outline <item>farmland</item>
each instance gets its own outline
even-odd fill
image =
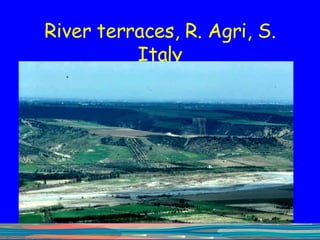
[[[292,222],[292,196],[293,136],[292,105],[209,104],[191,103],[136,103],[33,101],[21,101],[19,105],[19,163],[20,221],[25,223],[42,222],[207,222]]]

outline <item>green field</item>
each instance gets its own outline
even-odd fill
[[[135,204],[131,205],[127,204],[129,205],[120,205],[112,207],[105,207],[77,209],[78,210],[65,210],[55,211],[51,214],[53,218],[64,218],[75,217],[96,216],[101,215],[105,216],[110,215],[125,214],[129,213],[133,214],[144,213],[148,212],[157,213],[171,211],[175,210],[177,208],[166,206],[158,206],[142,204]]]
[[[120,159],[129,159],[132,157],[130,152],[128,148],[123,146],[100,145],[99,145],[96,145],[91,148],[85,151],[78,153],[74,156],[74,162],[81,164],[84,163],[96,163],[102,160],[107,159],[119,160]]]
[[[19,216],[19,223],[41,223],[43,222],[43,218],[41,213],[37,212],[33,213],[21,213]]]
[[[33,172],[35,171],[40,167],[36,164],[25,164],[21,163],[19,166],[19,171],[22,172]]]
[[[208,157],[207,155],[194,153],[181,150],[179,150],[162,145],[160,146],[155,145],[152,149],[152,151],[148,152],[148,158],[154,161],[164,162],[168,161],[171,162],[182,161],[186,161],[190,162],[191,161],[195,161],[205,159]]]

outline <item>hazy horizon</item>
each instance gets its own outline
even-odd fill
[[[19,62],[19,99],[33,99],[89,101],[120,102],[159,102],[204,103],[224,103],[293,104],[293,62],[183,62],[171,63],[149,62],[145,63],[135,62]]]
[[[145,104],[163,104],[167,103],[178,104],[231,104],[238,105],[236,104],[243,105],[241,104],[248,105],[285,105],[293,105],[293,103],[289,101],[284,100],[274,101],[270,101],[266,100],[264,101],[256,100],[258,101],[250,100],[231,100],[209,101],[169,101],[171,100],[166,101],[162,101],[158,100],[158,101],[135,100],[117,100],[99,99],[77,98],[48,98],[40,97],[36,98],[32,97],[19,97],[19,102],[60,102],[58,103],[65,102],[88,103],[135,103],[140,104],[138,103]]]

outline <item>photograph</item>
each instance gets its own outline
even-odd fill
[[[19,223],[192,223],[199,224],[222,223],[293,223],[293,111],[294,107],[293,84],[293,61],[221,61],[171,62],[35,61],[19,61]]]

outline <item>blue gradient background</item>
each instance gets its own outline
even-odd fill
[[[141,45],[153,46],[163,50],[170,44],[178,50],[182,48],[184,52],[181,60],[186,61],[294,61],[294,98],[295,154],[294,158],[295,178],[294,221],[298,223],[320,222],[320,200],[318,195],[320,166],[318,152],[320,127],[315,114],[318,112],[319,78],[318,55],[319,49],[316,36],[317,8],[308,2],[260,1],[255,3],[247,1],[213,1],[208,5],[200,1],[175,3],[163,1],[136,2],[112,1],[85,1],[81,2],[51,1],[34,3],[30,1],[1,4],[1,32],[2,110],[1,125],[4,133],[0,139],[2,168],[0,176],[1,201],[0,208],[0,223],[18,223],[18,61],[137,61],[139,54],[137,47]],[[95,26],[101,23],[110,26],[175,26],[175,33],[183,35],[185,22],[194,22],[203,36],[217,22],[224,26],[237,26],[246,21],[248,29],[256,29],[261,23],[268,22],[272,25],[273,33],[278,37],[274,40],[259,40],[250,42],[239,40],[224,44],[214,39],[191,39],[178,41],[162,39],[158,40],[126,39],[110,40],[91,37],[84,39],[44,39],[44,25],[45,21],[54,22],[61,22],[66,25]]]

